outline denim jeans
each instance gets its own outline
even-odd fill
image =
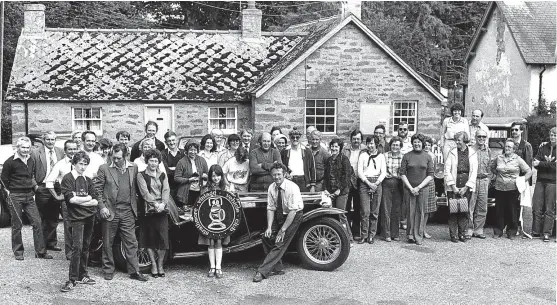
[[[361,207],[360,212],[361,218],[361,226],[362,238],[372,239],[376,236],[379,214],[379,210],[382,194],[382,187],[383,186],[379,185],[374,193],[370,195],[370,189],[366,183],[360,182],[360,199]],[[376,178],[367,178],[372,182],[376,181]]]
[[[344,194],[346,195],[342,195],[338,196],[332,200],[332,206],[339,209],[347,211],[346,210],[346,205],[348,197],[348,194]],[[353,236],[347,219],[346,214],[341,214],[339,217],[342,224],[344,226],[349,238],[350,242],[354,241],[353,240]]]
[[[533,218],[532,229],[532,233],[541,234],[547,234],[551,236],[555,219],[556,201],[556,183],[537,182],[536,184],[532,201]]]
[[[61,202],[61,211],[63,220],[64,230],[65,253],[66,258],[71,259],[72,251],[72,246],[71,225],[69,219],[68,221],[68,216],[67,205],[64,199]]]
[[[84,276],[88,276],[87,270],[89,255],[89,249],[94,226],[95,220],[95,216],[94,215],[85,219],[77,221],[71,221],[70,224],[72,231],[72,248],[73,250],[70,261],[69,276],[70,281],[76,281],[81,280]]]
[[[23,256],[24,250],[21,231],[23,226],[22,221],[22,215],[24,211],[32,224],[33,231],[34,246],[36,254],[46,254],[46,249],[41,220],[37,207],[33,198],[34,194],[33,190],[25,193],[18,193],[10,192],[8,204],[11,216],[12,249],[15,256]]]
[[[489,178],[476,179],[476,188],[474,193],[472,193],[469,203],[469,219],[467,231],[467,235],[471,236],[473,234],[483,234],[483,229],[485,225],[488,207],[487,206],[488,194],[489,182]]]

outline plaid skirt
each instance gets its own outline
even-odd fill
[[[435,188],[435,184],[433,180],[428,184],[429,191],[428,194],[428,199],[425,205],[424,209],[424,213],[432,213],[436,211],[437,211],[436,195]]]

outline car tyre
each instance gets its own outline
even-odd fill
[[[115,267],[122,271],[127,271],[127,260],[125,256],[125,249],[123,243],[120,239],[115,240],[113,247],[113,252]],[[147,251],[145,248],[138,248],[138,254],[139,268],[141,273],[150,273],[152,264]],[[171,249],[167,249],[164,260],[164,264],[165,266],[170,256]],[[136,236],[138,236],[140,230],[136,229]],[[157,258],[157,254],[155,252],[155,258]]]
[[[297,246],[297,250],[303,265],[310,269],[321,271],[332,271],[339,267],[345,262],[349,255],[350,251],[350,245],[348,236],[344,228],[338,220],[328,217],[320,217],[303,224],[298,232]]]

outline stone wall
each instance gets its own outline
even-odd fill
[[[315,98],[337,98],[337,133],[325,136],[329,138],[337,136],[347,137],[350,131],[360,126],[360,104],[365,103],[388,104],[392,106],[395,101],[418,101],[418,131],[438,138],[441,119],[441,103],[378,46],[353,24],[349,24],[334,36],[259,98],[254,102],[255,130],[269,130],[274,124],[289,130],[293,127],[303,128],[305,117],[305,100]]]
[[[473,109],[482,109],[487,117],[525,117],[529,115],[531,109],[530,100],[530,90],[538,90],[530,87],[530,70],[523,60],[501,12],[496,8],[488,20],[487,30],[480,39],[475,51],[475,56],[468,61],[468,88],[466,92],[466,113],[469,117]]]
[[[136,102],[114,102],[110,103],[104,102],[87,103],[79,102],[29,102],[29,133],[40,133],[51,130],[60,133],[70,133],[72,129],[72,107],[101,107],[103,118],[103,137],[114,140],[117,132],[123,130],[129,131],[134,142],[144,137],[144,103]],[[247,103],[217,103],[195,102],[182,102],[174,104],[174,116],[176,132],[179,136],[194,136],[199,137],[208,133],[208,107],[215,107],[238,106],[238,129],[252,127],[251,116],[251,105]],[[24,103],[13,101],[12,106],[12,118],[13,140],[25,134],[25,124]]]

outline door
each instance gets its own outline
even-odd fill
[[[174,129],[173,115],[174,111],[173,105],[145,105],[145,124],[149,121],[153,121],[157,123],[158,127],[158,131],[155,137],[164,143],[164,134],[169,131]]]

